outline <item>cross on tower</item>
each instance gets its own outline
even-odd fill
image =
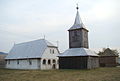
[[[78,4],[77,2],[76,6],[77,5],[76,9],[78,10],[79,9]]]

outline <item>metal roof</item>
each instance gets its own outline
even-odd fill
[[[14,59],[29,58],[40,58],[44,52],[48,45],[49,46],[57,47],[55,46],[51,43],[44,39],[40,39],[38,40],[32,41],[18,44],[15,44],[12,49],[11,49],[9,53],[5,59]]]
[[[61,57],[74,56],[98,56],[95,52],[90,50],[91,49],[81,48],[73,48],[69,49],[64,52],[57,57]]]
[[[77,12],[74,24],[73,25],[69,30],[72,30],[81,28],[85,28],[84,24],[82,22],[81,18],[80,18],[78,10],[77,11]]]

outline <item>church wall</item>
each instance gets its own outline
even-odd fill
[[[69,48],[78,48],[83,47],[82,42],[82,34],[81,30],[73,30],[69,31]]]
[[[82,29],[82,40],[81,40],[84,48],[89,48],[89,47],[88,44],[89,46],[88,41],[88,31],[87,31],[84,29]]]
[[[59,68],[62,69],[87,69],[87,63],[88,57],[84,56],[85,57],[75,56],[77,57],[71,56],[73,57],[59,57]]]
[[[91,69],[99,67],[99,58],[98,57],[84,56],[79,57],[81,56],[75,56],[77,57],[71,56],[73,57],[59,57],[59,68],[62,69]]]
[[[7,60],[6,68],[13,69],[39,69],[38,66],[37,61],[39,60],[35,59],[20,59],[22,60],[19,59],[19,63],[18,65],[18,60]],[[29,61],[29,60],[31,61],[31,65]],[[10,62],[10,63],[9,64],[9,62]]]
[[[58,59],[49,59],[43,58],[41,61],[41,70],[45,70],[54,69],[59,69]],[[44,65],[43,60],[45,60],[46,61]],[[49,65],[48,60],[50,60],[50,64]],[[52,61],[55,60],[55,62]]]
[[[42,70],[46,69],[58,69],[59,68],[58,59],[57,55],[59,55],[58,49],[54,47],[48,47],[45,51],[43,55],[42,56],[41,65],[41,69],[44,69]],[[44,64],[43,65],[43,60],[46,60],[46,63]],[[50,60],[50,63],[48,63],[48,60]],[[55,60],[55,63],[52,61]],[[54,68],[54,67],[55,67],[56,68]]]
[[[82,48],[80,47],[88,48],[89,47],[88,44],[88,31],[84,29],[78,29],[74,30],[70,30],[69,33],[69,47],[72,48]]]
[[[88,56],[88,61],[87,68],[90,69],[96,68],[99,67],[99,58],[94,56]]]

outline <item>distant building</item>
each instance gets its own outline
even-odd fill
[[[77,6],[77,12],[74,24],[73,25],[68,31],[69,31],[69,49],[67,50],[63,53],[58,56],[59,58],[59,68],[62,69],[90,69],[99,67],[99,62],[98,55],[94,52],[89,49],[88,38],[88,31],[85,27],[80,18],[78,8]]]
[[[37,40],[23,43],[17,44],[15,44],[11,50],[6,58],[5,58],[7,63],[6,66],[6,68],[15,69],[39,69],[43,70],[50,69],[58,69],[59,67],[57,54],[58,56],[59,52],[58,48],[51,43],[44,39],[39,39],[41,40]]]
[[[99,53],[99,59],[100,67],[114,67],[118,65],[119,63],[119,61],[118,54],[117,54],[112,50],[109,48],[105,49],[104,51]]]
[[[118,63],[120,66],[120,57],[118,57]]]
[[[0,68],[4,68],[6,63],[5,61],[5,57],[8,55],[6,53],[0,52]]]

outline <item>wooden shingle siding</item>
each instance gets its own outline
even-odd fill
[[[116,61],[116,58],[118,57],[114,56],[103,56],[99,57],[99,59],[100,67],[114,67],[118,65]]]
[[[59,65],[60,67],[58,68],[63,69],[87,69],[87,61],[88,57],[60,57],[59,60]]]

